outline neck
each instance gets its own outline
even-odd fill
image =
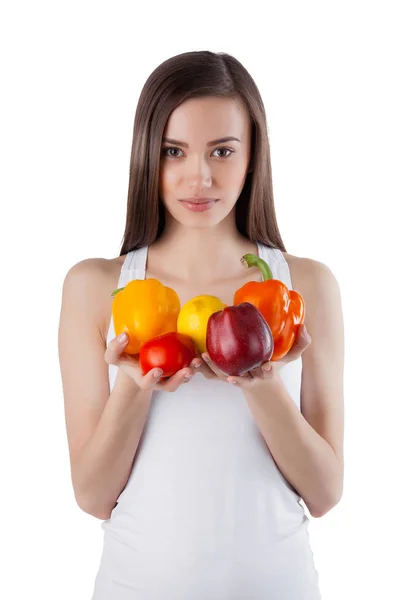
[[[155,259],[155,263],[163,265],[163,271],[173,279],[188,281],[195,281],[206,284],[217,280],[235,278],[243,274],[244,268],[240,261],[241,257],[248,252],[258,254],[257,245],[239,233],[235,225],[229,228],[221,222],[218,227],[197,229],[179,226],[166,227],[162,235],[149,249],[150,263]]]

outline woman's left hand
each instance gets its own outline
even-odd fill
[[[296,340],[290,351],[279,361],[268,361],[256,368],[246,373],[242,376],[228,376],[220,371],[216,365],[211,360],[207,352],[201,355],[204,361],[198,371],[202,373],[206,378],[213,379],[217,378],[245,389],[253,388],[259,385],[260,381],[276,379],[281,368],[287,364],[298,359],[311,343],[311,337],[307,331],[303,323],[299,328]]]

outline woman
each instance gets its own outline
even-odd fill
[[[103,520],[104,546],[92,600],[204,600],[313,599],[321,598],[307,531],[309,521],[300,502],[302,498],[313,517],[320,517],[340,502],[343,485],[343,325],[339,287],[331,270],[319,261],[288,255],[281,239],[275,215],[267,125],[262,99],[252,78],[239,61],[228,54],[207,52],[187,52],[164,61],[149,77],[139,99],[134,126],[125,234],[119,258],[84,260],[73,266],[65,277],[59,335],[59,347],[72,478],[77,504],[86,512]],[[279,362],[270,361],[241,377],[226,377],[203,353],[169,379],[155,378],[156,369],[143,376],[136,359],[123,351],[128,342],[116,339],[111,314],[112,292],[133,279],[155,278],[176,291],[182,306],[196,295],[211,294],[232,305],[234,292],[250,280],[263,281],[257,268],[244,269],[240,260],[245,253],[256,254],[268,262],[274,277],[304,296],[307,317],[290,352]]]

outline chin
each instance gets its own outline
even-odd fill
[[[180,205],[178,200],[179,206],[173,205],[172,210],[165,205],[166,218],[169,218],[178,223],[186,227],[200,229],[206,229],[216,226],[227,218],[231,213],[235,206],[234,204],[228,211],[225,210],[223,215],[221,212],[222,202],[219,200],[208,210],[200,212],[191,211]]]

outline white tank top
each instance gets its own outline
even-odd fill
[[[190,382],[172,393],[154,390],[147,419],[134,460],[131,475],[109,519],[102,523],[104,538],[102,556],[95,582],[93,600],[320,600],[318,578],[309,541],[308,526],[309,522],[297,493],[280,471],[254,420],[242,391],[222,381],[207,379],[197,372]],[[128,253],[122,267],[118,287],[124,287],[131,279],[145,279],[148,246]],[[279,279],[292,289],[289,267],[281,251],[258,243],[259,256],[269,264],[275,279]],[[283,367],[280,373],[288,391],[299,410],[302,364],[301,358]],[[110,390],[114,384],[118,367],[109,366]],[[106,343],[115,337],[112,317]]]

